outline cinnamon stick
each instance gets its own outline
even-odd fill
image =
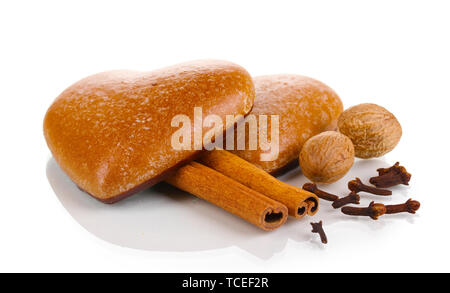
[[[286,206],[274,200],[269,198],[258,192],[212,169],[197,162],[191,162],[191,163],[177,170],[174,175],[165,180],[166,182],[212,203],[236,215],[265,230],[273,230],[279,227],[286,221],[288,212]]]
[[[285,205],[288,209],[289,215],[293,216],[297,218],[302,218],[305,214],[314,215],[318,209],[318,199],[316,195],[295,186],[290,185],[279,180],[268,173],[243,159],[225,150],[214,150],[205,153],[199,160],[203,164],[223,174],[264,195]]]

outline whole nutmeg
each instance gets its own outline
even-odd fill
[[[310,138],[303,146],[299,156],[299,163],[304,175],[312,181],[318,183],[331,183],[336,181],[343,177],[349,170],[352,166],[354,161],[354,148],[351,140],[341,133],[334,131],[326,131]]]
[[[338,131],[347,136],[352,140],[355,150],[355,155],[360,158],[371,158],[381,156],[393,150],[398,143],[402,135],[402,129],[400,124],[394,115],[384,108],[375,104],[366,103],[351,107],[343,112],[338,119]]]

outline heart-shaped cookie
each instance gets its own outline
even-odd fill
[[[271,75],[255,77],[254,81],[256,94],[253,108],[250,115],[268,115],[267,125],[275,125],[272,120],[272,115],[279,121],[279,131],[275,133],[277,137],[272,137],[272,128],[267,133],[269,143],[268,150],[264,150],[260,147],[256,150],[237,150],[231,151],[269,173],[276,174],[281,173],[293,165],[298,166],[298,156],[303,145],[309,138],[326,130],[335,130],[337,126],[337,120],[343,109],[343,105],[339,97],[330,87],[319,81],[305,76],[291,74]],[[262,160],[263,154],[270,159]],[[246,134],[247,141],[250,136]]]
[[[229,62],[208,60],[185,63],[150,72],[126,71],[113,71],[96,74],[81,80],[64,91],[49,108],[44,120],[44,134],[51,152],[60,166],[79,187],[101,201],[111,203],[141,190],[164,179],[170,171],[193,159],[200,151],[195,149],[177,150],[172,147],[171,138],[176,128],[171,126],[172,119],[177,115],[186,115],[194,123],[194,107],[200,107],[203,117],[212,114],[218,115],[225,122],[225,115],[245,115],[250,111],[253,104],[254,90],[252,79],[246,70],[239,66]]]

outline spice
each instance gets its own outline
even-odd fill
[[[354,162],[354,148],[351,140],[341,133],[334,131],[325,131],[308,139],[303,146],[299,155],[299,162],[303,175],[315,183],[330,183],[335,182],[344,176],[350,169]]]
[[[375,104],[365,103],[351,107],[343,112],[338,119],[338,128],[341,133],[349,137],[353,143],[356,157],[368,159],[369,158],[379,157],[393,150],[398,143],[402,135],[402,129],[400,124],[394,115],[384,108]]]
[[[338,199],[333,202],[332,206],[336,209],[348,204],[359,204],[360,202],[360,197],[357,193],[352,191],[348,196],[344,197]]]
[[[327,244],[327,237],[323,229],[322,222],[321,220],[320,222],[316,223],[311,222],[312,230],[313,233],[318,233],[320,237],[321,241],[323,244]]]
[[[378,169],[379,176],[374,177],[370,178],[370,183],[378,187],[382,188],[389,187],[401,184],[408,185],[411,178],[411,174],[406,171],[405,167],[399,165],[399,161],[396,164],[389,168],[382,168]]]
[[[301,218],[307,214],[314,215],[318,209],[318,199],[315,195],[296,186],[290,185],[277,179],[268,173],[245,160],[225,150],[213,150],[204,154],[199,161],[203,164],[246,186],[268,197],[285,205],[288,209],[289,215],[297,218]]]
[[[262,194],[208,167],[196,162],[192,162],[177,170],[174,175],[166,179],[168,183],[210,202],[240,217],[265,230],[273,230],[279,227],[286,221],[288,213],[286,206],[269,198]]]
[[[386,212],[386,208],[384,204],[378,203],[374,203],[374,201],[372,201],[367,208],[349,207],[344,207],[341,209],[342,213],[349,215],[356,216],[368,216],[372,218],[373,220],[377,220],[379,216],[383,216]]]
[[[317,188],[317,185],[314,183],[305,183],[302,188],[305,190],[315,194],[318,197],[325,200],[330,201],[334,201],[340,198],[338,196],[328,193]]]
[[[370,186],[363,184],[361,180],[357,177],[355,179],[348,182],[348,186],[349,190],[350,190],[357,193],[358,192],[363,191],[361,192],[366,192],[377,195],[384,195],[382,196],[392,195],[392,191],[386,189],[382,189],[371,186]]]
[[[405,203],[401,204],[393,205],[386,205],[386,214],[394,214],[398,213],[407,212],[413,214],[420,208],[420,202],[410,199],[408,199]]]
[[[394,171],[401,171],[402,167],[404,170],[404,167],[400,166],[398,161],[394,165],[388,168],[381,168],[377,169],[378,175],[380,175],[380,176],[391,172]]]

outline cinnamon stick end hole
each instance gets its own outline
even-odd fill
[[[284,217],[283,213],[281,212],[275,213],[277,212],[273,212],[271,213],[267,213],[264,218],[264,221],[267,223],[276,223],[281,221]]]
[[[299,216],[303,216],[305,214],[306,210],[306,208],[304,207],[299,208],[297,209],[297,213]]]
[[[315,212],[318,208],[318,202],[316,198],[312,197],[306,199],[306,202],[310,202],[311,204],[310,212],[311,214]]]

